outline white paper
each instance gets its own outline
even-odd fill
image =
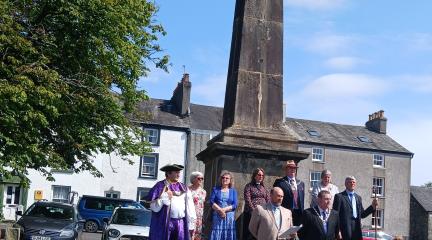
[[[302,225],[298,226],[293,226],[291,227],[285,232],[280,235],[279,238],[288,238],[292,237],[289,235],[296,233],[300,230],[301,227],[302,229]]]

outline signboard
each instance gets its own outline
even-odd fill
[[[34,195],[34,200],[42,200],[43,198],[43,191],[41,190],[35,190]]]

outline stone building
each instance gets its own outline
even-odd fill
[[[425,187],[411,186],[410,211],[411,218],[410,223],[410,240],[432,240],[432,187]]]

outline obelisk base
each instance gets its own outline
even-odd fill
[[[232,173],[234,178],[234,186],[238,194],[238,205],[236,212],[237,239],[242,239],[243,227],[243,217],[244,200],[243,196],[244,186],[251,181],[252,171],[258,167],[264,169],[265,173],[264,185],[268,190],[272,187],[276,178],[280,178],[284,173],[283,169],[284,161],[289,160],[294,160],[297,162],[308,157],[309,153],[279,148],[270,149],[264,145],[244,145],[232,143],[216,142],[212,142],[206,149],[197,155],[198,159],[204,162],[205,166],[205,181],[204,186],[209,199],[213,187],[220,185],[220,174],[224,171],[228,171]],[[204,218],[204,232],[205,236],[210,236],[212,221],[212,216],[211,207],[207,202],[205,207]]]

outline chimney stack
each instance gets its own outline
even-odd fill
[[[386,119],[384,116],[384,111],[382,110],[379,111],[369,115],[369,119],[365,124],[367,129],[378,133],[386,134],[387,117]]]
[[[182,78],[182,79],[178,84],[175,90],[174,89],[173,95],[171,99],[171,103],[175,105],[179,115],[181,116],[185,116],[189,114],[190,103],[191,83],[189,80],[189,74],[185,73]]]

